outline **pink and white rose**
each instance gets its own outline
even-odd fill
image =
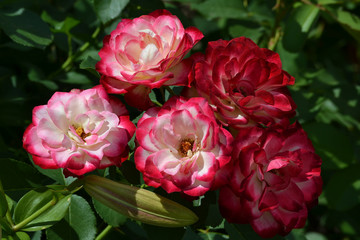
[[[179,19],[166,10],[157,10],[148,15],[144,15],[134,19],[122,19],[115,30],[103,39],[103,47],[99,53],[101,59],[96,66],[97,71],[102,74],[101,82],[109,93],[124,94],[127,102],[131,105],[142,109],[146,109],[152,105],[148,95],[152,88],[158,88],[164,85],[176,85],[189,86],[188,73],[190,72],[192,65],[191,59],[182,60],[189,51],[204,35],[194,27],[184,28]]]
[[[129,119],[127,111],[125,107],[118,99],[109,97],[101,85],[98,85],[91,89],[82,91],[75,89],[70,92],[56,92],[50,99],[46,105],[37,106],[33,110],[32,122],[25,131],[23,138],[23,147],[32,155],[34,163],[45,169],[52,169],[63,168],[66,175],[72,175],[79,176],[99,168],[105,168],[112,165],[120,166],[123,161],[127,159],[128,153],[128,143],[135,131],[135,126]]]
[[[213,190],[222,185],[225,178],[223,178],[224,171],[221,171],[226,164],[230,161],[232,136],[228,131],[218,125],[214,116],[213,112],[207,102],[204,98],[193,98],[189,100],[174,97],[165,103],[163,107],[151,108],[144,113],[143,117],[139,120],[136,132],[136,139],[139,145],[135,153],[135,162],[137,169],[143,173],[143,177],[146,184],[155,187],[161,187],[169,193],[174,192],[181,192],[190,196],[200,196],[209,190]]]
[[[272,237],[277,234],[286,235],[294,228],[301,228],[305,225],[309,208],[315,204],[321,192],[322,180],[320,175],[321,160],[319,156],[314,153],[314,149],[305,132],[297,122],[285,128],[278,126],[265,129],[256,127],[240,129],[238,137],[234,140],[233,161],[233,172],[230,178],[229,184],[221,188],[219,200],[220,212],[229,222],[242,224],[250,223],[254,230],[262,237]]]
[[[282,69],[280,58],[278,54],[265,48],[261,48],[248,38],[240,37],[229,41],[221,40],[209,42],[205,54],[202,58],[198,56],[194,67],[194,71],[191,77],[194,81],[196,89],[201,96],[207,98],[210,104],[216,112],[216,116],[226,125],[238,128],[249,126],[253,126],[259,123],[267,126],[281,122],[284,119],[294,116],[296,106],[286,86],[294,84],[294,78]]]

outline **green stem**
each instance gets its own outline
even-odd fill
[[[6,215],[5,216],[7,221],[11,226],[12,228],[14,225],[11,215],[10,210],[11,209],[8,209]]]
[[[160,103],[161,102],[156,101],[152,101],[154,104],[160,107],[164,106]]]
[[[176,96],[176,94],[169,86],[165,86],[165,89],[169,92],[171,96]]]
[[[280,38],[281,34],[281,29],[279,26],[275,31],[275,32],[274,36],[270,39],[268,46],[269,49],[273,51],[274,51],[275,48]]]
[[[59,69],[52,73],[48,76],[48,79],[51,79],[61,72],[64,71],[68,71],[69,66],[72,64],[74,59],[75,59],[85,51],[90,46],[90,42],[85,42],[74,55],[72,52],[71,41],[69,43],[69,51],[69,55],[65,62],[63,63]],[[99,35],[100,31],[100,27],[97,27],[91,36],[91,39],[94,39]],[[70,40],[72,39],[70,38],[69,38]]]
[[[113,227],[110,225],[109,225],[94,239],[97,240],[101,240],[110,232]]]
[[[19,230],[25,226],[27,224],[39,216],[47,210],[52,206],[56,204],[57,200],[55,196],[53,196],[52,200],[45,205],[41,208],[22,221],[14,226],[13,227],[13,231],[15,232]]]
[[[65,188],[72,194],[79,190],[83,187],[84,182],[83,179],[79,179],[79,177],[77,180],[73,181],[70,185]]]
[[[9,224],[12,226],[15,224],[13,223],[10,211],[10,208],[8,208],[8,209],[5,216]],[[0,181],[0,192],[4,193],[5,195],[5,192],[3,188],[1,180]]]
[[[72,39],[70,33],[66,34],[68,35],[68,40],[67,38],[68,42],[68,46],[69,50],[68,53],[68,57],[71,57],[73,53],[72,48],[72,42],[71,44]]]
[[[288,3],[282,0],[276,0],[276,4],[273,8],[273,9],[276,13],[274,26],[272,30],[271,36],[268,43],[268,48],[272,50],[274,50],[277,44],[280,39],[282,34],[281,21],[283,20],[293,7],[293,3],[287,4]]]

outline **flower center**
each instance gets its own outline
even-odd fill
[[[91,135],[90,133],[85,133],[83,128],[81,127],[77,127],[73,126],[77,135],[80,137],[81,137],[82,140],[85,141],[85,138]]]
[[[192,148],[193,150],[194,140],[192,139],[190,139],[186,138],[188,139],[183,139],[180,144],[180,146],[178,150],[179,154],[183,157],[191,157],[193,155]]]

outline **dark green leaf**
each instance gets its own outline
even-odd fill
[[[242,36],[244,36],[251,39],[256,43],[258,43],[259,38],[261,37],[263,33],[261,28],[255,28],[257,27],[252,28],[248,26],[252,24],[244,24],[242,25],[231,25],[229,28],[229,34],[234,38]]]
[[[338,9],[335,13],[336,19],[349,34],[351,34],[359,43],[360,41],[360,18],[354,14],[353,14],[349,12]]]
[[[33,82],[39,83],[43,85],[47,88],[53,91],[55,91],[58,89],[58,85],[54,82],[52,81],[46,80],[46,78],[43,74],[40,68],[32,67],[29,71],[28,76],[29,80],[30,80]]]
[[[98,72],[95,70],[95,66],[96,64],[100,59],[100,57],[98,55],[97,58],[95,58],[92,56],[88,55],[80,64],[80,69],[85,69],[89,71],[95,75],[95,76],[99,76]]]
[[[198,11],[209,19],[220,18],[229,18],[236,19],[243,18],[247,16],[247,12],[246,12],[244,7],[242,1],[236,0],[228,0],[224,1],[214,0],[208,0],[201,3],[192,4],[191,6],[193,9]]]
[[[28,10],[22,8],[13,13],[0,11],[0,26],[9,37],[14,41],[20,44],[30,47],[35,47],[43,49],[52,42],[52,37],[51,33],[47,24],[43,22],[39,16],[32,12]]]
[[[62,172],[62,169],[44,169],[40,167],[34,163],[33,162],[31,155],[29,155],[29,157],[34,166],[39,172],[48,177],[52,179],[61,185],[66,185],[65,181],[65,177]]]
[[[118,17],[129,2],[129,0],[94,0],[94,6],[98,16],[103,23],[106,23],[115,18]]]
[[[334,174],[328,183],[324,191],[329,207],[330,207],[339,211],[345,211],[350,209],[360,203],[360,181],[358,173],[360,172],[360,165],[354,165],[350,167],[345,169],[339,170]]]
[[[305,239],[308,240],[326,240],[329,239],[322,234],[317,232],[308,232],[307,234],[306,232]]]
[[[5,194],[1,191],[1,188],[0,190],[0,218],[4,217],[8,209],[8,206]]]
[[[198,234],[201,238],[201,239],[206,240],[222,240],[229,239],[228,235],[223,234],[223,233],[208,231],[204,231]]]
[[[28,234],[24,232],[17,232],[15,233],[7,234],[6,232],[3,237],[3,238],[0,239],[4,240],[30,240],[30,238]],[[1,237],[1,233],[0,235]]]
[[[182,240],[201,240],[202,238],[198,235],[189,227],[188,228],[187,226],[186,231],[184,235]]]
[[[170,239],[173,240],[180,240],[182,239],[185,232],[185,229],[183,228],[167,228],[155,226],[144,224],[143,227],[147,233],[149,239],[166,240]]]
[[[297,52],[301,50],[307,38],[309,32],[312,26],[317,19],[319,12],[319,8],[313,5],[304,4],[294,9],[288,20],[287,20],[283,38],[283,45],[286,50],[293,52]]]
[[[62,32],[68,34],[70,34],[70,30],[76,26],[80,23],[80,21],[71,17],[66,17],[65,20],[60,22],[55,20],[45,11],[44,11],[41,16],[42,20],[48,23],[53,27],[53,31],[56,32]]]
[[[127,217],[106,206],[98,201],[94,199],[93,198],[93,203],[96,211],[103,220],[108,224],[114,227],[117,227],[122,225],[126,222],[127,218]]]
[[[252,228],[250,224],[231,224],[226,221],[225,224],[225,229],[228,233],[230,237],[230,239],[247,240],[260,240],[264,239],[260,237]],[[270,239],[275,240],[280,240],[284,238],[277,236],[275,237]]]
[[[51,226],[62,219],[65,215],[69,207],[71,195],[65,196],[61,194],[48,189],[43,188],[36,190],[32,190],[23,196],[18,203],[15,208],[14,214],[14,218],[15,224],[19,224],[27,219],[31,216],[38,215],[33,220],[18,228],[27,231],[36,231],[41,230],[47,228]]]
[[[0,218],[0,230],[4,231],[2,232],[4,233],[11,234],[13,232],[12,229],[11,225],[10,225],[6,219],[7,218]]]
[[[27,189],[42,186],[43,179],[39,173],[31,166],[22,162],[13,159],[5,158],[0,158],[0,178],[2,182],[5,191],[9,190],[22,189]]]
[[[64,219],[45,232],[49,240],[62,240],[66,239],[69,240],[73,240],[94,239],[96,232],[96,219],[92,210],[90,206],[86,200],[81,197],[76,195],[71,195],[71,202],[67,214]]]
[[[153,0],[149,1],[139,0],[131,0],[127,9],[129,9],[132,16],[136,16],[146,15],[158,9],[164,9],[165,7],[164,2],[160,0]]]
[[[342,2],[343,1],[337,0],[317,0],[317,3],[323,5],[334,4],[338,4]]]
[[[322,167],[330,169],[345,168],[354,161],[354,157],[353,153],[354,149],[350,139],[348,135],[336,128],[328,124],[316,123],[310,124],[304,124],[303,126],[314,145],[316,152],[323,158],[323,162]]]
[[[42,238],[41,239],[42,235],[42,231],[38,231],[36,232],[32,235],[31,240],[41,240]]]
[[[91,80],[86,76],[82,74],[75,72],[70,72],[66,74],[66,78],[59,80],[62,82],[69,84],[74,84],[89,85],[90,87],[91,83]]]

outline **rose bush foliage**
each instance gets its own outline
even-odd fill
[[[100,59],[95,68],[100,75],[100,85],[84,90],[74,89],[69,92],[56,92],[45,105],[38,106],[33,109],[32,123],[27,127],[23,136],[23,148],[32,155],[33,162],[44,169],[63,169],[64,176],[75,176],[80,179],[90,172],[112,166],[121,167],[121,163],[130,158],[147,186],[164,189],[168,193],[180,192],[186,199],[200,199],[210,191],[220,189],[218,204],[222,215],[229,223],[250,224],[257,234],[264,238],[288,234],[293,228],[302,228],[305,224],[310,207],[316,204],[322,188],[322,180],[320,176],[321,160],[299,123],[290,124],[290,118],[295,116],[296,105],[287,87],[295,83],[295,78],[283,70],[279,55],[269,49],[261,48],[248,38],[244,37],[209,42],[204,54],[199,52],[184,58],[204,36],[196,27],[184,28],[178,17],[165,10],[157,10],[149,14],[132,19],[122,19],[114,30],[103,39],[103,45],[99,52]],[[126,106],[121,100],[128,105],[144,111],[142,117],[136,111],[138,121],[131,122]],[[180,96],[168,96],[176,95],[172,89],[175,85],[187,87]],[[135,132],[135,143],[130,156],[128,144]],[[157,108],[149,96],[152,91],[159,100]],[[107,94],[123,94],[123,97],[111,96]],[[103,171],[111,177],[116,173]],[[114,197],[110,193],[106,196],[112,201]]]

